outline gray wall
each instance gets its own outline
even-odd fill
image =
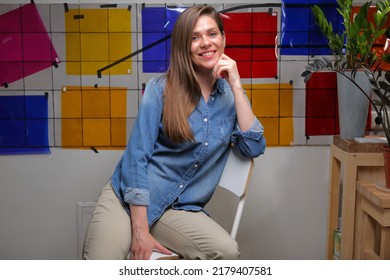
[[[0,259],[77,259],[77,201],[95,201],[100,191],[110,176],[123,151],[101,151],[97,154],[88,150],[71,150],[54,148],[51,155],[7,156],[0,156]],[[319,146],[317,147],[304,147],[268,148],[265,154],[256,160],[247,202],[237,239],[241,246],[243,259],[326,259],[326,228],[328,193],[329,147]],[[223,217],[229,210],[220,207],[227,204],[223,194],[211,201],[213,213],[217,217]],[[233,205],[229,205],[228,209],[232,210]]]

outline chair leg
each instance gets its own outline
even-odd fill
[[[241,218],[245,202],[245,197],[241,197],[241,198],[238,204],[236,213],[232,227],[231,234],[230,234],[233,239],[236,239],[237,234]]]

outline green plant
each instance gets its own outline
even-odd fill
[[[390,72],[386,72],[382,76],[382,71],[378,68],[377,72],[368,67],[363,69],[369,80],[371,84],[373,93],[377,96],[377,99],[368,98],[370,101],[377,114],[376,123],[381,125],[385,134],[386,139],[388,144],[390,144],[390,121],[389,117],[390,111]]]
[[[315,5],[312,10],[315,21],[321,31],[327,39],[329,47],[334,57],[334,61],[325,57],[315,59],[305,67],[306,69],[301,75],[306,83],[310,78],[314,72],[325,71],[334,71],[339,73],[352,82],[369,100],[372,106],[378,115],[376,122],[382,125],[388,143],[390,143],[390,122],[388,112],[390,108],[390,73],[383,74],[380,66],[382,62],[390,63],[390,55],[384,53],[380,58],[373,47],[376,40],[385,34],[389,39],[390,35],[390,29],[385,29],[390,11],[390,0],[378,0],[375,5],[377,10],[374,16],[374,22],[370,23],[367,19],[368,13],[373,1],[368,1],[362,5],[358,13],[352,15],[352,6],[353,0],[337,0],[338,6],[337,10],[342,17],[343,21],[344,30],[337,32],[334,30],[331,22],[327,20],[321,8]],[[370,82],[372,91],[378,98],[373,98],[370,92],[365,92],[355,81],[355,75],[358,70],[364,71]],[[345,70],[351,70],[351,76],[345,74]]]
[[[373,47],[376,40],[380,37],[385,34],[386,29],[387,17],[390,11],[390,0],[381,0],[377,1],[376,6],[377,11],[374,15],[374,23],[370,23],[367,19],[369,11],[372,1],[368,1],[362,5],[358,13],[352,15],[353,0],[337,0],[338,6],[337,10],[342,17],[344,29],[338,32],[334,31],[333,27],[331,22],[327,20],[324,13],[320,7],[316,5],[312,7],[313,16],[318,27],[328,40],[328,44],[332,52],[335,56],[336,66],[346,69],[352,69],[361,64],[371,68],[376,62],[378,57]]]

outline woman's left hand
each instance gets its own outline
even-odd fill
[[[242,131],[246,131],[250,129],[254,121],[255,116],[252,111],[251,106],[246,96],[245,91],[242,86],[236,62],[225,54],[222,54],[220,58],[214,67],[212,73],[215,78],[223,78],[227,81],[231,88],[233,93],[237,116],[239,126]]]
[[[223,78],[228,82],[232,89],[233,88],[240,88],[242,87],[238,70],[236,62],[225,54],[222,54],[220,58],[216,64],[213,69],[213,76],[216,78]]]

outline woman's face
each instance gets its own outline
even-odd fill
[[[195,25],[192,36],[191,53],[191,59],[193,63],[195,71],[212,70],[214,66],[217,62],[224,51],[225,43],[225,36],[220,31],[217,24],[213,18],[206,15],[204,15],[199,17]]]

